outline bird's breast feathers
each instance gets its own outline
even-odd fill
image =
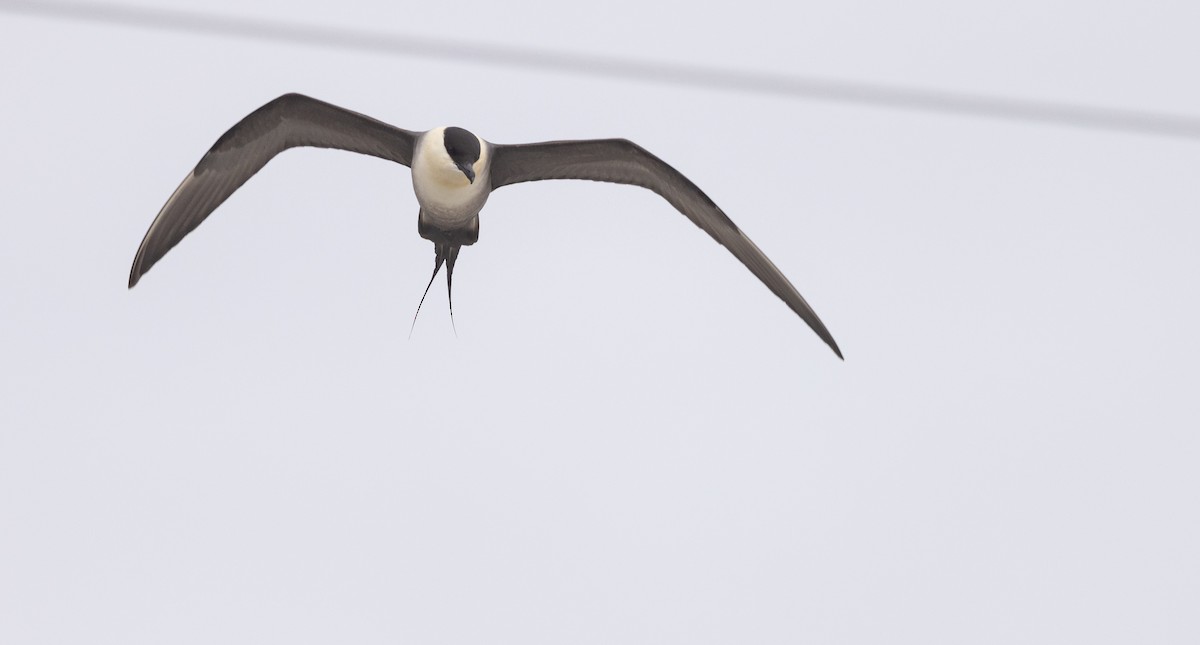
[[[460,225],[474,218],[485,203],[490,192],[490,145],[480,139],[480,158],[472,165],[476,175],[473,184],[456,165],[447,152],[443,142],[445,128],[436,128],[423,134],[417,142],[411,166],[414,191],[425,215],[436,223],[446,226]]]

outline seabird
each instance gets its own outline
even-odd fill
[[[444,262],[447,268],[448,293],[452,288],[452,272],[461,247],[476,243],[479,233],[479,213],[493,190],[516,183],[552,179],[579,179],[634,185],[654,191],[726,248],[797,314],[841,359],[842,353],[824,324],[784,275],[708,196],[677,170],[633,142],[623,139],[574,140],[512,145],[492,144],[459,127],[439,127],[422,133],[405,130],[352,111],[299,94],[285,94],[254,111],[221,136],[166,202],[148,229],[134,259],[129,280],[130,289],[159,260],[277,154],[299,146],[342,149],[385,159],[410,167],[414,191],[419,203],[418,232],[435,245],[435,266],[430,286]]]

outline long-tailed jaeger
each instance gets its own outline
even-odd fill
[[[574,140],[512,145],[492,144],[459,127],[440,127],[421,133],[401,129],[352,111],[298,94],[285,94],[254,111],[221,136],[166,202],[147,232],[134,259],[129,280],[130,289],[162,257],[276,155],[290,148],[304,146],[342,149],[385,159],[410,167],[414,191],[419,204],[418,232],[435,245],[435,266],[430,285],[445,262],[449,292],[452,288],[452,272],[461,247],[478,241],[480,211],[493,190],[515,183],[552,179],[579,179],[634,185],[654,191],[731,252],[739,260],[818,334],[840,358],[842,354],[825,325],[784,275],[706,194],[677,170],[633,142],[623,139]]]

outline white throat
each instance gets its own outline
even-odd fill
[[[439,127],[422,134],[415,147],[411,168],[414,191],[426,219],[446,228],[460,227],[473,219],[484,205],[490,192],[490,145],[480,138],[480,157],[473,165],[476,180],[472,183],[456,165],[446,150],[444,142],[444,127]]]

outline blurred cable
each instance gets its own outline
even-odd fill
[[[1115,110],[1068,103],[1045,102],[806,77],[740,71],[516,47],[494,44],[424,38],[415,36],[207,14],[98,3],[63,2],[56,0],[0,0],[0,12],[54,19],[333,48],[379,54],[430,59],[685,86],[714,90],[734,91],[918,111],[1044,123],[1200,140],[1200,118],[1131,110]]]

